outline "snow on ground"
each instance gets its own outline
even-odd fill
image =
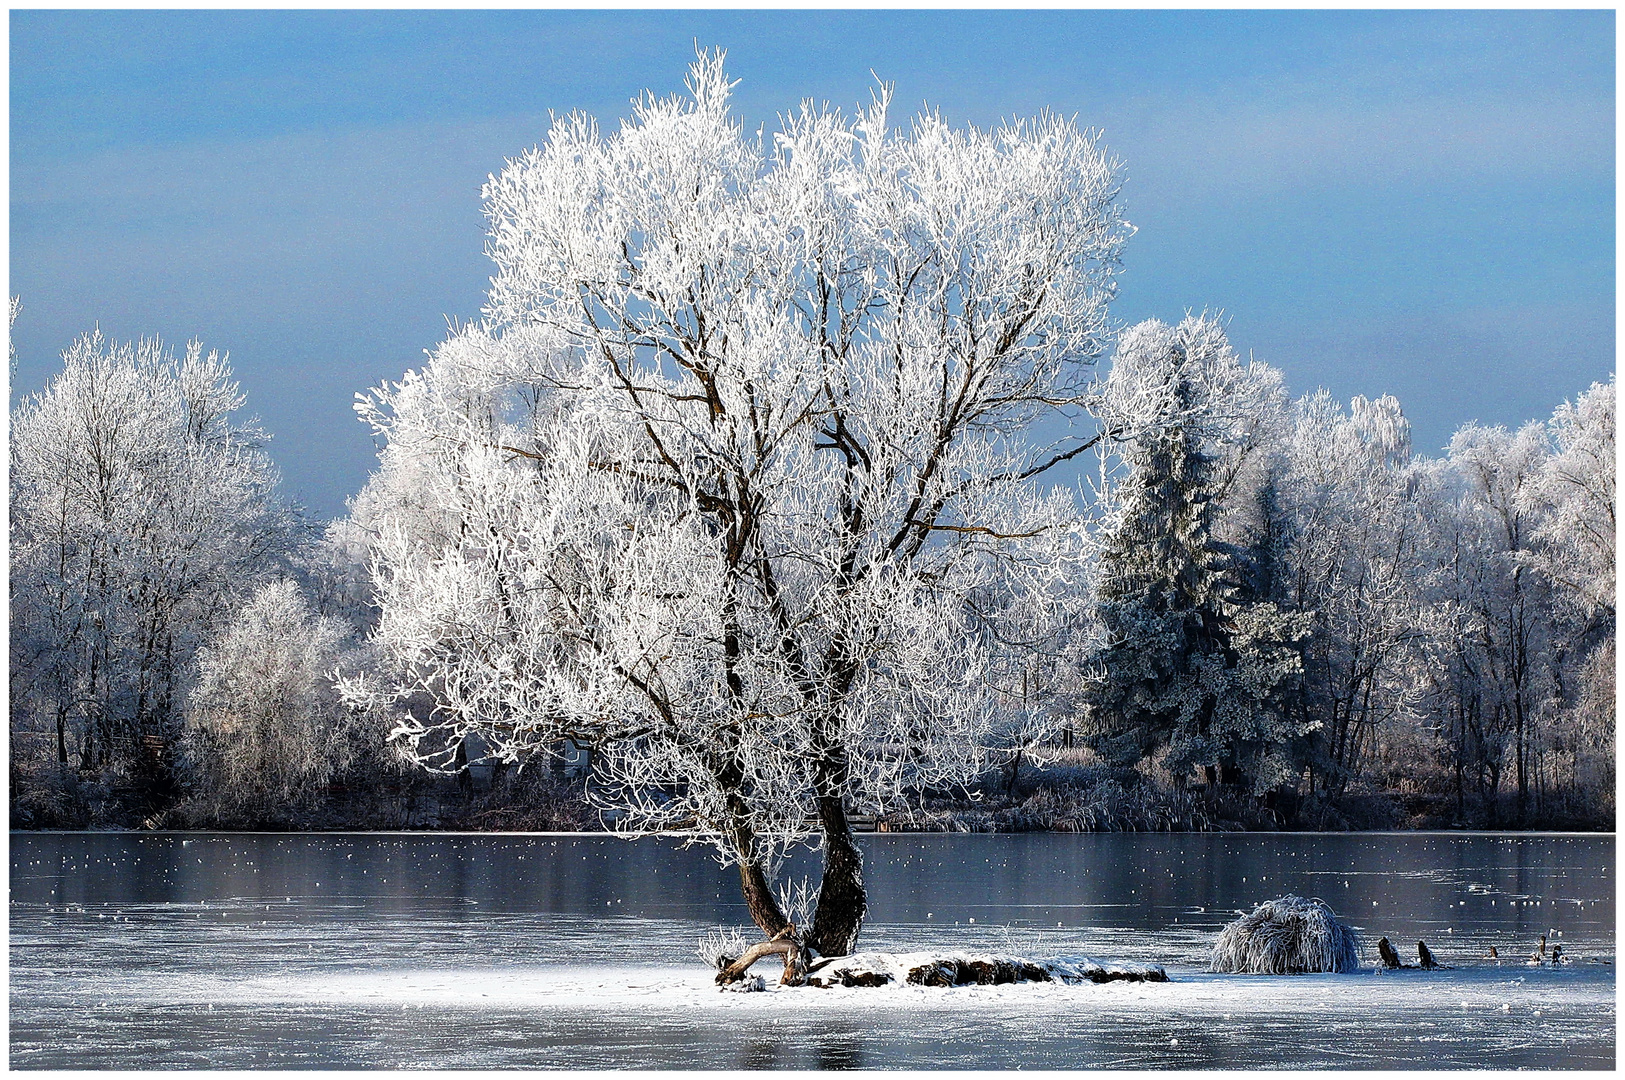
[[[1593,965],[1532,968],[1514,963],[1430,972],[1366,970],[1346,975],[1270,976],[1216,974],[1172,969],[1169,983],[1029,983],[945,988],[897,985],[868,988],[778,986],[778,964],[770,959],[753,969],[768,977],[764,991],[751,993],[720,987],[703,967],[576,965],[435,967],[338,971],[323,968],[236,977],[209,974],[114,976],[94,980],[101,1003],[242,1006],[372,1006],[476,1010],[496,1007],[622,1013],[655,1007],[736,1013],[866,1010],[882,1004],[889,1010],[972,1011],[994,1002],[1033,1010],[1133,1008],[1177,1013],[1292,1013],[1307,1021],[1316,1013],[1344,1013],[1363,1004],[1393,1010],[1461,1009],[1529,1012],[1585,1004],[1614,1008],[1612,968]]]
[[[1313,976],[1243,976],[1172,970],[1170,983],[1028,984],[954,987],[778,988],[748,994],[719,989],[704,968],[560,965],[339,970],[324,967],[232,976],[176,972],[70,979],[46,992],[89,1004],[31,1002],[64,1022],[13,1026],[13,1067],[136,1066],[538,1067],[830,1067],[1248,1067],[1608,1067],[1614,1058],[1612,968],[1530,969],[1515,967]]]
[[[746,993],[720,989],[702,965],[579,963],[489,964],[470,959],[464,964],[286,964],[206,970],[12,971],[12,1064],[18,1068],[245,1067],[622,1068],[766,1067],[971,1068],[1044,1067],[1264,1068],[1611,1067],[1614,1055],[1614,976],[1610,964],[1577,964],[1558,969],[1484,964],[1448,970],[1297,976],[1214,975],[1191,967],[1169,966],[1170,983],[1033,983],[966,987],[782,988],[775,985],[778,964],[764,961],[767,989]]]

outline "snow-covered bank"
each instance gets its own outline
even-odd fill
[[[937,988],[898,983],[874,988],[780,988],[741,994],[719,989],[704,968],[578,966],[340,969],[325,965],[231,976],[153,972],[109,978],[86,973],[30,986],[29,1021],[13,1024],[13,1067],[333,1065],[344,1067],[867,1067],[871,1068],[1148,1067],[1607,1067],[1613,1059],[1614,984],[1611,966],[1589,965],[1557,970],[1486,966],[1445,972],[1290,976],[1215,975],[1181,968],[1167,982],[1035,983]],[[55,1018],[68,1008],[83,1039],[64,1041]]]
[[[761,993],[739,994],[718,987],[702,967],[568,965],[392,968],[350,972],[322,966],[240,976],[160,973],[100,978],[88,975],[63,980],[46,993],[66,992],[68,982],[90,991],[98,1009],[161,1004],[184,1011],[245,1006],[378,1006],[404,1009],[471,1010],[506,1008],[640,1014],[652,1009],[778,1012],[865,1009],[882,1000],[888,1008],[973,1012],[996,1004],[1044,1012],[1051,1007],[1109,1010],[1127,1003],[1161,1014],[1220,1014],[1225,1020],[1257,1014],[1307,1023],[1320,1016],[1379,1008],[1385,1011],[1490,1010],[1538,1017],[1543,1009],[1613,1008],[1613,972],[1610,964],[1594,963],[1558,969],[1487,965],[1437,972],[1387,972],[1374,968],[1343,975],[1281,976],[1234,975],[1175,969],[1166,981],[1059,981],[937,987],[908,983],[903,977],[883,986],[844,987],[838,983],[783,988],[770,979]]]

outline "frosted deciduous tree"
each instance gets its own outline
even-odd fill
[[[1423,593],[1430,567],[1425,557],[1423,468],[1412,460],[1409,425],[1396,398],[1354,398],[1346,410],[1322,391],[1295,402],[1281,485],[1283,603],[1312,617],[1312,629],[1304,648],[1303,711],[1315,725],[1314,780],[1326,794],[1337,795],[1374,760],[1381,739],[1399,736],[1415,724],[1423,662]]]
[[[1296,645],[1307,620],[1243,592],[1238,556],[1215,537],[1215,518],[1227,482],[1238,474],[1241,456],[1257,444],[1257,429],[1285,404],[1279,374],[1263,364],[1240,365],[1215,319],[1189,316],[1175,328],[1152,320],[1124,332],[1095,407],[1107,429],[1116,432],[1117,476],[1109,478],[1095,594],[1101,637],[1083,699],[1091,741],[1108,760],[1127,764],[1163,751],[1168,772],[1182,785],[1197,765],[1207,768],[1211,780],[1244,779],[1253,792],[1267,791],[1293,775],[1284,749],[1309,727],[1291,716],[1278,697],[1284,683],[1301,670]]]
[[[1565,679],[1564,730],[1554,750],[1571,761],[1573,793],[1584,804],[1592,799],[1605,816],[1612,816],[1615,785],[1615,652],[1616,524],[1615,381],[1612,376],[1557,409],[1548,425],[1554,448],[1544,467],[1537,493],[1547,512],[1536,534],[1543,547],[1541,564],[1567,603],[1565,651],[1574,669]]]
[[[1547,425],[1551,449],[1525,499],[1542,517],[1533,534],[1538,549],[1533,559],[1586,620],[1603,619],[1611,623],[1615,606],[1616,460],[1614,434],[1615,382],[1611,376],[1607,383],[1595,383],[1575,400],[1560,405]]]
[[[9,332],[14,326],[22,307],[19,296],[10,296],[8,306],[8,358],[9,366],[13,379],[15,375],[16,351],[15,341]]]
[[[1516,432],[1469,423],[1454,434],[1442,469],[1449,512],[1437,515],[1450,531],[1438,550],[1449,553],[1451,573],[1443,599],[1462,644],[1462,683],[1455,692],[1465,696],[1478,720],[1474,735],[1488,772],[1490,795],[1499,790],[1504,751],[1511,751],[1518,825],[1526,822],[1530,797],[1531,754],[1542,701],[1552,692],[1550,584],[1529,567],[1527,555],[1540,524],[1539,513],[1530,506],[1548,455],[1542,424],[1533,421]]]
[[[186,707],[186,744],[194,788],[193,809],[216,821],[250,825],[289,821],[318,795],[331,777],[343,771],[357,753],[360,722],[339,701],[331,680],[352,641],[350,629],[335,618],[315,615],[294,581],[274,581],[264,585],[199,656],[197,680]]]
[[[231,421],[243,401],[224,358],[192,342],[179,360],[157,340],[112,345],[98,333],[80,337],[64,355],[64,369],[42,392],[21,402],[11,417],[11,476],[12,713],[14,734],[47,734],[57,761],[66,763],[73,752],[84,770],[108,765],[159,766],[151,751],[177,734],[183,685],[194,650],[292,535],[293,516],[273,498],[275,474],[256,429]]]
[[[632,830],[694,826],[737,866],[752,918],[771,935],[786,923],[768,880],[785,845],[818,835],[825,865],[808,945],[828,955],[850,950],[866,907],[849,814],[892,805],[907,788],[969,779],[988,749],[1035,739],[1045,720],[1016,690],[1022,664],[1057,625],[1078,543],[1069,498],[1034,490],[1047,469],[1084,451],[1085,439],[1038,447],[1024,438],[1035,419],[1074,410],[1103,341],[1124,224],[1115,207],[1117,168],[1093,135],[1051,115],[982,132],[923,115],[904,133],[889,128],[886,94],[854,118],[805,104],[763,145],[731,115],[720,55],[694,65],[687,98],[641,100],[611,135],[580,114],[557,120],[544,144],[514,161],[484,189],[495,272],[483,323],[456,331],[420,371],[372,393],[359,407],[388,441],[356,517],[372,532],[385,679],[348,685],[353,699],[418,702],[398,733],[427,763],[454,768],[461,742],[476,731],[501,759],[521,762],[567,736],[593,746],[603,798]]]
[[[1511,786],[1518,821],[1595,822],[1612,784],[1612,676],[1610,663],[1613,620],[1613,474],[1611,385],[1598,384],[1544,424],[1531,423],[1515,431],[1469,423],[1457,432],[1444,460],[1412,457],[1405,420],[1395,400],[1354,398],[1346,412],[1322,391],[1299,401],[1273,493],[1279,527],[1270,530],[1282,602],[1314,617],[1306,648],[1302,703],[1306,718],[1318,721],[1311,764],[1321,794],[1335,797],[1350,786],[1427,795],[1453,792],[1456,820],[1495,824],[1503,790]]]
[[[352,514],[330,521],[320,535],[294,552],[290,561],[302,588],[318,614],[335,618],[364,634],[376,626],[377,610],[373,602],[369,563],[371,544],[367,531],[360,525],[352,504]]]

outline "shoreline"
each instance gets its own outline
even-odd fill
[[[9,828],[9,835],[75,835],[79,834],[144,835],[397,836],[524,836],[603,837],[629,841],[652,838],[672,839],[700,843],[707,842],[704,834],[683,832],[620,833],[614,830],[569,831],[393,829],[152,829],[103,827],[75,829],[63,828]],[[1100,831],[1037,830],[964,832],[936,831],[854,831],[855,836],[916,837],[964,837],[971,836],[1004,837],[1040,835],[1069,836],[1137,835],[1156,836],[1187,835],[1195,836],[1214,835],[1263,836],[1294,835],[1335,836],[1477,836],[1592,837],[1615,836],[1618,830],[1482,829],[1427,829],[1261,830]]]

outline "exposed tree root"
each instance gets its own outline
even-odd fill
[[[768,956],[779,955],[784,957],[784,967],[780,983],[787,986],[801,985],[805,982],[808,968],[806,950],[793,923],[788,925],[771,939],[752,945],[737,959],[721,968],[716,977],[718,985],[727,985],[744,979],[750,967]]]

